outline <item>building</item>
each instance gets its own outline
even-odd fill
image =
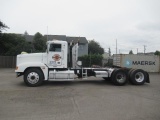
[[[137,53],[137,55],[150,55],[154,56],[154,53],[156,52],[149,52],[147,53]]]

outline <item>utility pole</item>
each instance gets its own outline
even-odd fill
[[[111,55],[111,51],[109,46],[108,50],[109,58]]]
[[[138,53],[138,47],[137,49],[137,55]]]
[[[117,38],[116,40],[116,56],[117,54]]]
[[[116,40],[116,66],[117,64],[117,38]]]
[[[91,52],[89,53],[90,55],[90,68],[91,66]]]
[[[144,53],[145,55],[146,46],[145,44],[144,47]]]

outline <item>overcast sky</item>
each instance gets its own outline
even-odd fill
[[[23,34],[26,30],[30,35],[34,35],[37,31],[43,34],[47,34],[47,25],[48,27],[48,34],[86,37],[89,40],[93,39],[98,42],[107,52],[110,46],[112,54],[116,54],[116,40],[117,38],[118,53],[129,53],[130,49],[135,53],[137,53],[137,47],[139,52],[144,52],[144,45],[146,45],[146,52],[155,52],[156,50],[160,50],[160,0],[0,0],[0,20],[11,28],[6,31],[2,31],[9,33],[21,33]]]

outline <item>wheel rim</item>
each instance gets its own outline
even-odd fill
[[[36,84],[39,80],[39,76],[36,72],[32,72],[28,74],[27,78],[28,82],[32,84]]]
[[[117,81],[120,83],[124,83],[126,80],[126,76],[122,73],[118,73],[116,77]]]
[[[137,72],[135,75],[135,80],[140,83],[141,82],[145,81],[144,80],[144,74],[141,72]]]

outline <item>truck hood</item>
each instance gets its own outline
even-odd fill
[[[17,55],[17,65],[24,63],[30,62],[34,63],[32,62],[42,62],[47,60],[43,60],[46,58],[46,53],[31,53],[29,54],[21,54]]]

